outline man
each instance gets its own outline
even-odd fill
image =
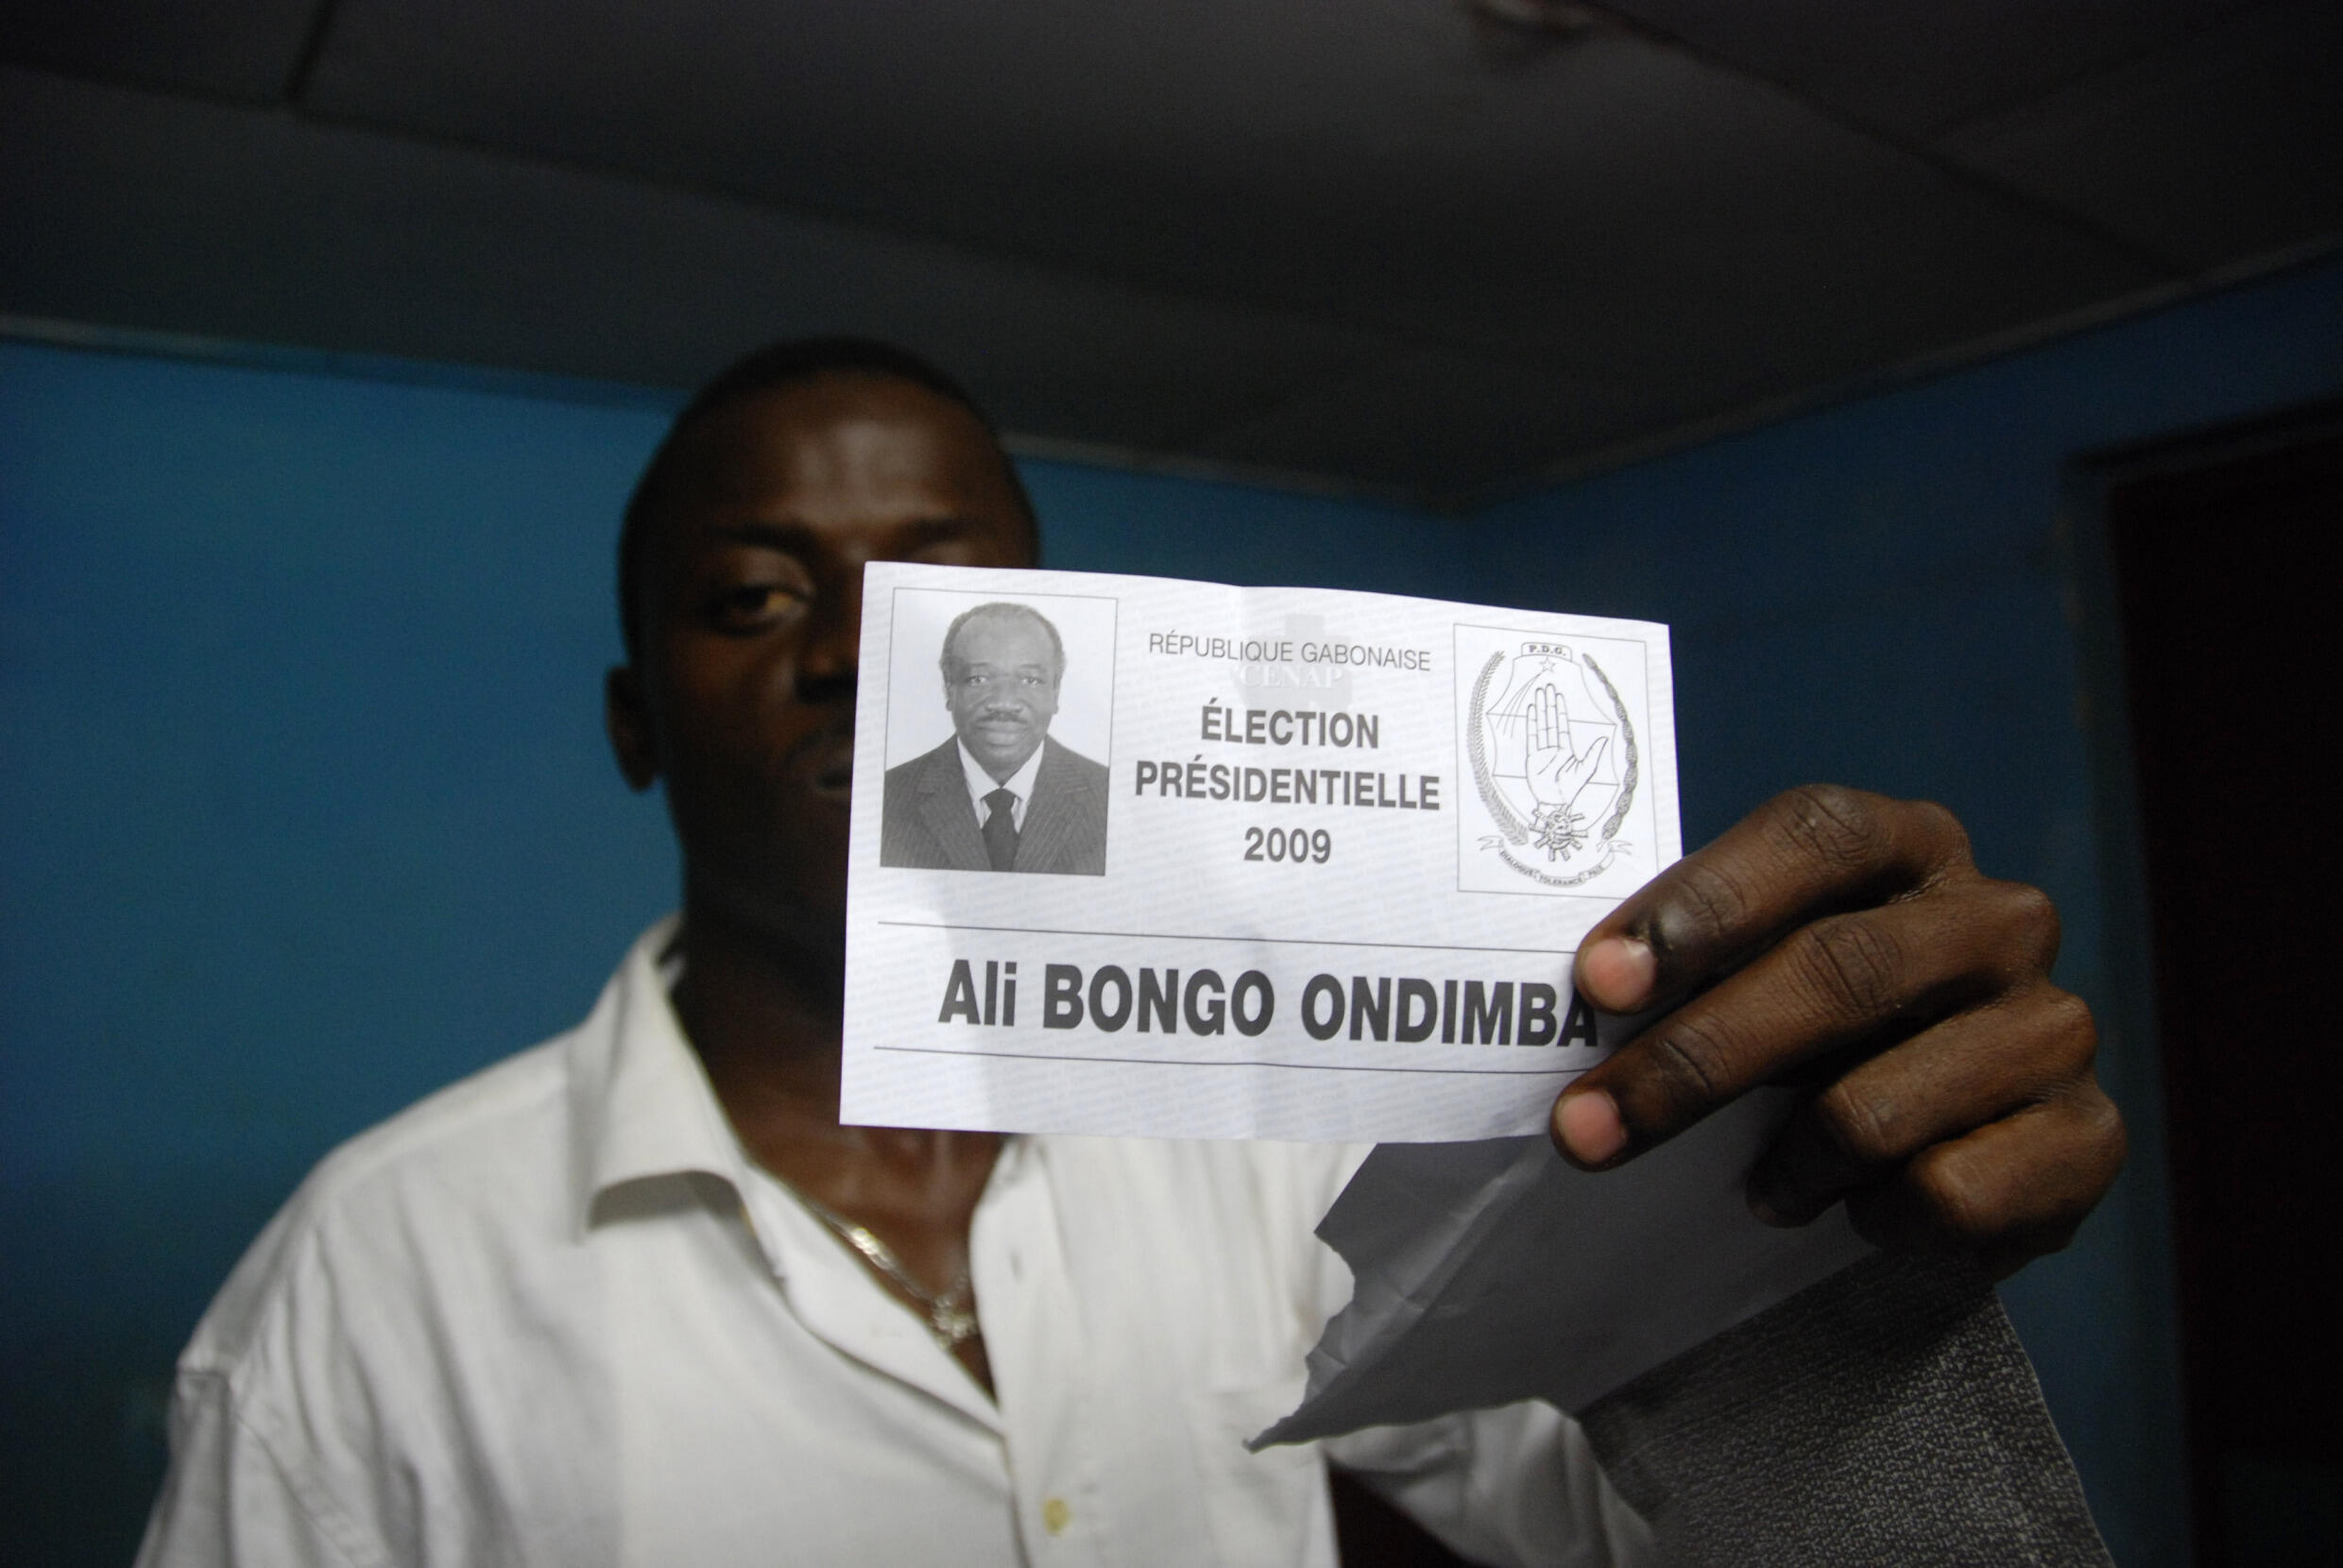
[[[1036,558],[1033,511],[991,432],[954,385],[916,360],[873,344],[819,341],[770,349],[720,377],[680,416],[629,504],[620,567],[627,662],[607,677],[608,733],[630,784],[663,782],[683,854],[682,914],[644,935],[580,1028],[442,1092],[331,1155],[239,1264],[180,1363],[171,1468],[141,1557],[145,1563],[1330,1562],[1332,1542],[1320,1450],[1240,1448],[1299,1392],[1302,1356],[1348,1285],[1309,1231],[1357,1158],[1324,1147],[1033,1137],[841,1126],[837,1117],[847,823],[862,567],[876,558],[1021,567]],[[1777,799],[1632,897],[1583,943],[1576,980],[1596,1005],[1655,1021],[1556,1104],[1557,1146],[1595,1168],[1626,1161],[1756,1083],[1794,1074],[1819,1089],[1753,1178],[1753,1203],[1786,1223],[1846,1201],[1858,1225],[1893,1246],[1957,1250],[2000,1271],[2062,1243],[2113,1177],[2123,1134],[2092,1074],[2089,1017],[2046,980],[2057,928],[2041,895],[1979,878],[1945,812],[1833,789]],[[1530,1403],[1326,1445],[1464,1552],[1491,1561],[1643,1561],[1650,1532],[1605,1482],[1577,1424]],[[1769,1406],[1846,1379],[1778,1355],[1784,1386],[1709,1427],[1770,1437]]]
[[[1107,770],[1048,737],[1067,663],[1057,628],[1029,605],[995,602],[969,609],[950,623],[938,660],[955,735],[930,753],[891,769],[885,775],[881,861],[889,867],[1103,875]]]

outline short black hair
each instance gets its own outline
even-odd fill
[[[701,387],[678,414],[637,482],[624,509],[618,549],[618,607],[625,652],[630,662],[640,658],[645,615],[642,559],[650,535],[649,519],[680,435],[698,420],[737,401],[795,383],[832,374],[868,374],[906,381],[956,404],[975,418],[994,445],[1015,500],[1031,526],[1038,552],[1038,518],[1018,471],[1001,445],[997,428],[960,382],[914,352],[880,340],[848,335],[829,335],[794,339],[768,345],[737,361]]]
[[[1058,630],[1049,619],[1032,606],[1018,603],[998,601],[983,604],[961,613],[949,624],[940,646],[938,662],[949,682],[953,639],[967,622],[980,617],[1021,616],[1035,622],[1042,627],[1052,646],[1053,684],[1062,682],[1067,661],[1063,642]]]

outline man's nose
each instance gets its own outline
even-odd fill
[[[858,671],[862,592],[859,571],[843,574],[816,597],[797,665],[800,690],[832,688],[843,682],[851,690]]]

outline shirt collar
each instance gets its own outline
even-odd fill
[[[745,1190],[745,1156],[675,1014],[671,998],[671,951],[679,921],[671,915],[636,941],[587,1021],[573,1037],[571,1084],[578,1234],[592,1228],[598,1200],[616,1187],[642,1179],[697,1172],[714,1176],[740,1193]]]
[[[1019,811],[1030,801],[1035,782],[1047,744],[1046,739],[1006,781],[996,781],[969,753],[964,741],[955,741],[971,799],[983,818],[985,796],[996,789],[1006,788],[1015,796]]]
[[[729,1188],[744,1218],[750,1215],[752,1189],[758,1177],[675,1013],[671,993],[677,971],[673,951],[681,918],[673,914],[653,926],[632,946],[587,1020],[570,1038],[574,1217],[580,1240],[592,1231],[602,1197],[632,1183],[695,1174],[712,1177]],[[1025,1138],[1006,1138],[989,1185],[1010,1180],[1025,1168]],[[749,1228],[776,1275],[786,1274],[780,1236],[751,1219]]]

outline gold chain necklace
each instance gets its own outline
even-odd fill
[[[915,1299],[923,1312],[932,1337],[949,1354],[978,1336],[981,1326],[971,1307],[972,1278],[966,1266],[941,1293],[931,1291],[911,1275],[892,1250],[866,1227],[835,1213],[792,1185],[790,1190],[806,1208],[892,1283]]]

